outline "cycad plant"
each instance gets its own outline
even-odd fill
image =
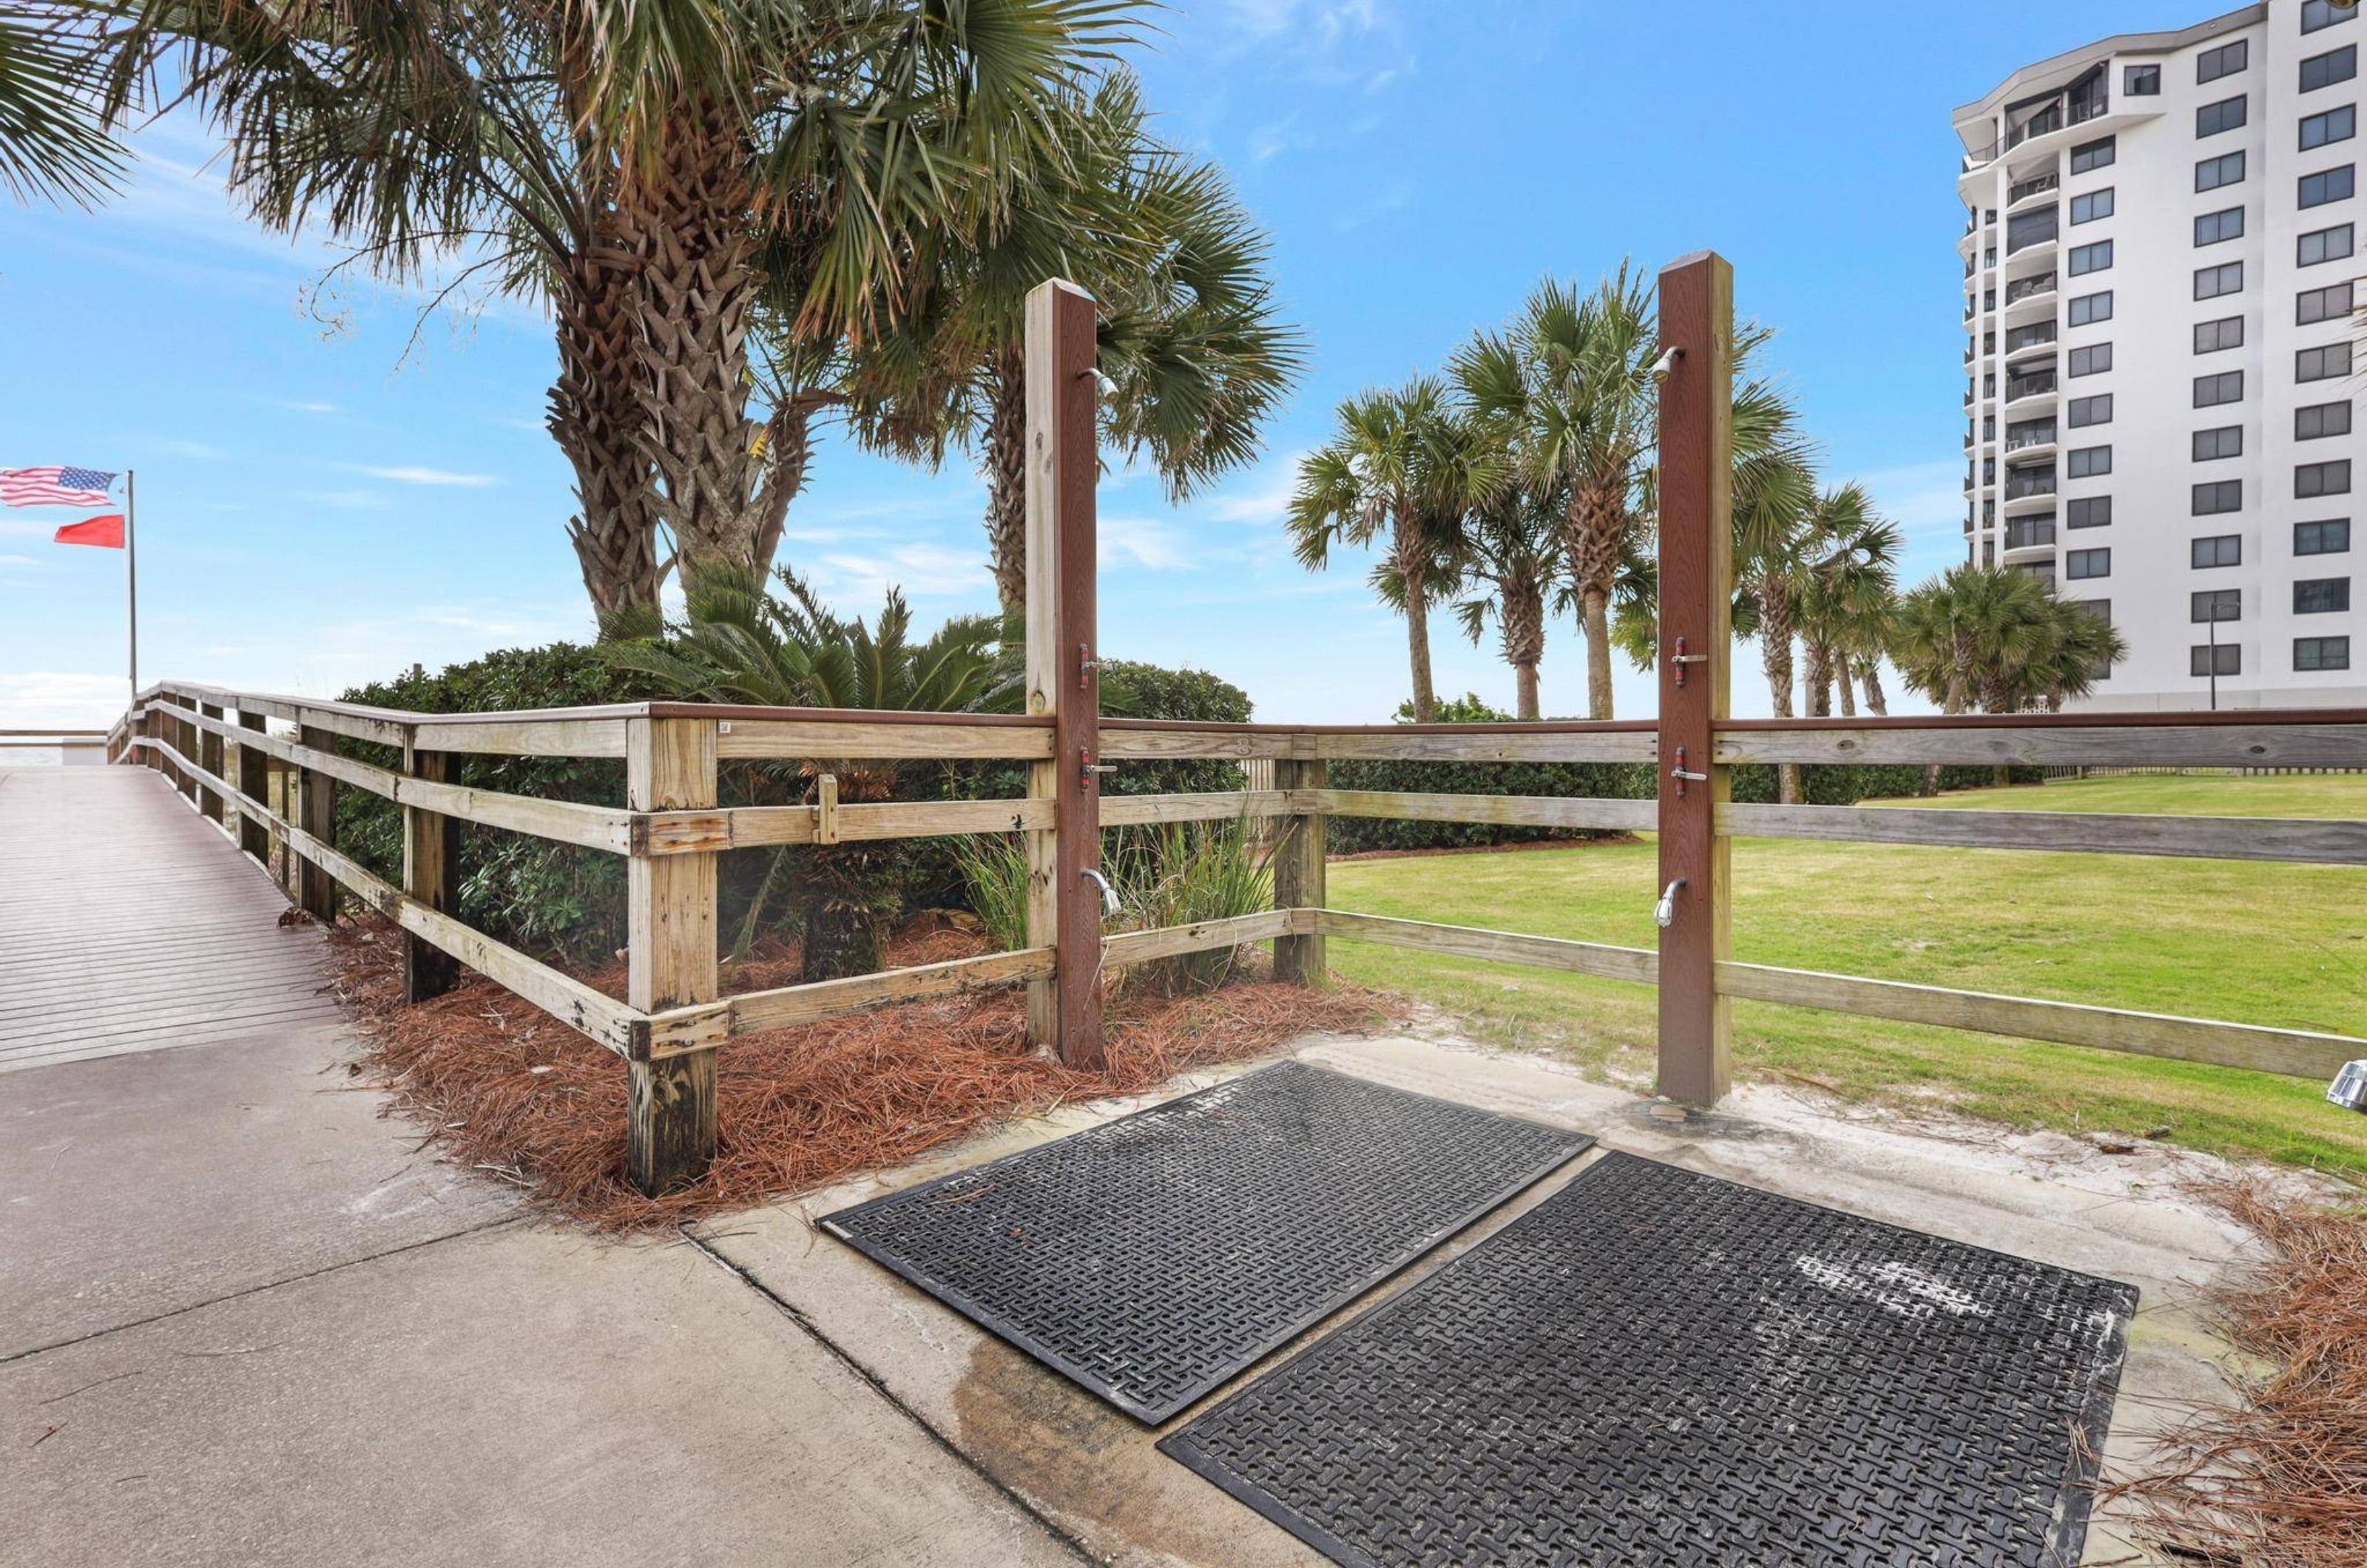
[[[1009,708],[1017,694],[998,655],[999,624],[985,616],[955,617],[924,640],[913,640],[910,610],[900,592],[891,588],[876,623],[840,616],[820,602],[809,586],[786,570],[776,575],[779,592],[745,568],[723,567],[695,573],[687,582],[685,615],[671,626],[640,626],[641,636],[613,637],[605,649],[612,664],[649,675],[684,700],[836,708],[952,712]],[[744,919],[736,950],[744,952],[772,892],[786,874],[798,891],[803,913],[802,976],[810,982],[878,970],[889,925],[900,907],[906,854],[898,840],[859,840],[775,852]],[[834,781],[839,801],[855,805],[891,799],[900,776],[895,763],[876,759],[839,758],[753,766],[744,787],[753,798],[816,800],[825,775]]]

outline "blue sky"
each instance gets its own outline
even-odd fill
[[[1591,278],[1629,256],[1648,266],[1704,245],[1735,262],[1739,309],[1780,328],[1772,360],[1802,397],[1831,477],[1862,477],[1911,535],[1910,577],[1948,564],[1960,549],[1961,328],[1951,111],[2017,64],[2119,30],[2186,24],[2208,13],[2108,0],[1993,11],[1890,3],[1649,5],[1619,0],[1172,0],[1138,64],[1170,139],[1219,159],[1274,238],[1280,296],[1313,344],[1307,384],[1273,426],[1264,460],[1171,509],[1151,480],[1120,476],[1104,486],[1103,642],[1107,654],[1207,668],[1247,687],[1266,719],[1379,721],[1405,694],[1402,625],[1371,602],[1354,560],[1310,576],[1291,561],[1278,523],[1297,456],[1320,442],[1341,397],[1434,366],[1475,327],[1501,321],[1544,273]],[[143,672],[323,694],[399,669],[590,630],[571,548],[567,471],[539,423],[552,361],[548,331],[532,309],[505,303],[415,327],[419,300],[323,275],[334,251],[263,235],[227,209],[194,126],[152,129],[133,190],[94,214],[0,208],[0,467],[57,463],[139,471]],[[930,475],[829,444],[790,519],[783,554],[846,608],[875,609],[885,583],[902,583],[923,618],[990,605],[976,478],[958,460]],[[48,542],[78,512],[0,512],[0,725],[106,721],[122,702],[121,557]],[[1512,705],[1510,671],[1445,625],[1435,628],[1440,687]],[[1582,710],[1581,647],[1567,620],[1553,626],[1543,679],[1547,713]],[[1737,711],[1765,711],[1749,652],[1738,662]],[[1649,713],[1648,683],[1622,668],[1621,716]]]

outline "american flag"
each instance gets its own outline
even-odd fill
[[[0,503],[14,507],[42,505],[87,506],[108,502],[108,488],[116,477],[115,473],[66,466],[0,469]]]

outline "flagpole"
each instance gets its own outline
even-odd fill
[[[138,693],[137,585],[135,477],[134,471],[127,468],[125,523],[127,560],[128,634],[128,662],[131,705],[137,705]]]

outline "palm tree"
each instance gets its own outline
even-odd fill
[[[1532,293],[1518,318],[1501,333],[1481,333],[1455,356],[1455,378],[1480,419],[1499,428],[1532,488],[1562,494],[1561,549],[1572,597],[1579,606],[1586,643],[1589,716],[1599,720],[1613,717],[1610,613],[1637,520],[1632,502],[1654,439],[1655,407],[1651,369],[1657,352],[1657,326],[1649,286],[1625,265],[1588,294],[1547,277]]]
[[[1560,552],[1558,525],[1563,513],[1547,497],[1544,505],[1516,484],[1475,505],[1464,519],[1462,588],[1476,592],[1457,604],[1456,611],[1466,634],[1476,646],[1490,618],[1497,624],[1501,656],[1516,674],[1516,718],[1531,721],[1540,718],[1539,670],[1546,646],[1549,595],[1554,592]]]
[[[65,27],[66,16],[51,7],[34,6],[18,16],[0,18],[0,186],[19,201],[69,201],[86,207],[111,189],[121,164],[122,151],[107,132],[89,94],[90,85],[79,61],[76,37]]]
[[[930,311],[865,357],[874,401],[857,419],[866,437],[902,455],[940,459],[949,440],[983,448],[990,558],[1005,613],[1024,609],[1025,510],[1024,312],[1026,294],[1047,276],[1070,277],[1096,298],[1099,368],[1107,382],[1099,405],[1104,440],[1116,462],[1148,461],[1173,502],[1257,456],[1261,426],[1298,378],[1304,343],[1278,316],[1267,275],[1268,244],[1215,164],[1189,158],[1151,136],[1138,79],[1121,69],[1062,98],[1053,152],[969,244],[945,247]]]
[[[675,626],[603,644],[611,663],[654,677],[682,699],[782,705],[948,712],[1009,708],[1018,689],[998,656],[999,623],[982,615],[952,618],[923,642],[912,639],[909,606],[892,587],[875,625],[838,616],[786,569],[777,574],[780,593],[768,592],[765,580],[742,567],[724,565],[688,575],[685,615]],[[742,923],[738,949],[743,953],[782,869],[794,866],[804,897],[803,979],[811,981],[874,972],[880,967],[889,921],[900,907],[906,852],[897,840],[867,840],[806,847],[795,862],[777,850]],[[838,799],[853,805],[890,799],[899,776],[893,762],[862,759],[814,759],[795,765],[797,797],[811,802],[826,775],[834,781]]]
[[[1297,560],[1309,570],[1324,568],[1333,541],[1359,547],[1382,540],[1383,556],[1375,571],[1376,587],[1406,618],[1415,719],[1429,723],[1437,711],[1427,618],[1430,606],[1452,589],[1458,552],[1461,498],[1453,424],[1441,382],[1420,375],[1399,388],[1362,392],[1339,405],[1332,439],[1301,462],[1287,519]]]
[[[576,471],[580,514],[570,526],[594,605],[605,613],[653,603],[665,569],[662,531],[683,564],[764,567],[788,498],[801,483],[805,425],[821,403],[794,398],[752,421],[749,330],[760,303],[795,329],[802,359],[900,310],[923,255],[949,225],[972,226],[1036,166],[1053,96],[1123,35],[1125,0],[747,0],[661,6],[643,0],[559,0],[531,7],[470,0],[284,0],[272,6],[186,5],[179,0],[86,0],[97,57],[109,72],[108,111],[190,103],[230,139],[229,186],[269,227],[316,226],[357,246],[357,259],[382,276],[409,281],[457,249],[501,291],[548,300],[557,323],[560,365],[548,423]]]
[[[1900,601],[1892,656],[1904,679],[1954,716],[1976,707],[1996,714],[2054,706],[2090,692],[2099,673],[2127,656],[2126,641],[2101,617],[2055,594],[2026,571],[1966,563],[1918,587]],[[1936,793],[1939,769],[1926,769],[1925,794]]]
[[[1844,713],[1854,713],[1854,696],[1848,659],[1874,608],[1896,597],[1896,560],[1903,543],[1897,525],[1874,515],[1871,496],[1855,481],[1819,494],[1803,516],[1793,595],[1805,653],[1809,716],[1828,716],[1837,684]]]

